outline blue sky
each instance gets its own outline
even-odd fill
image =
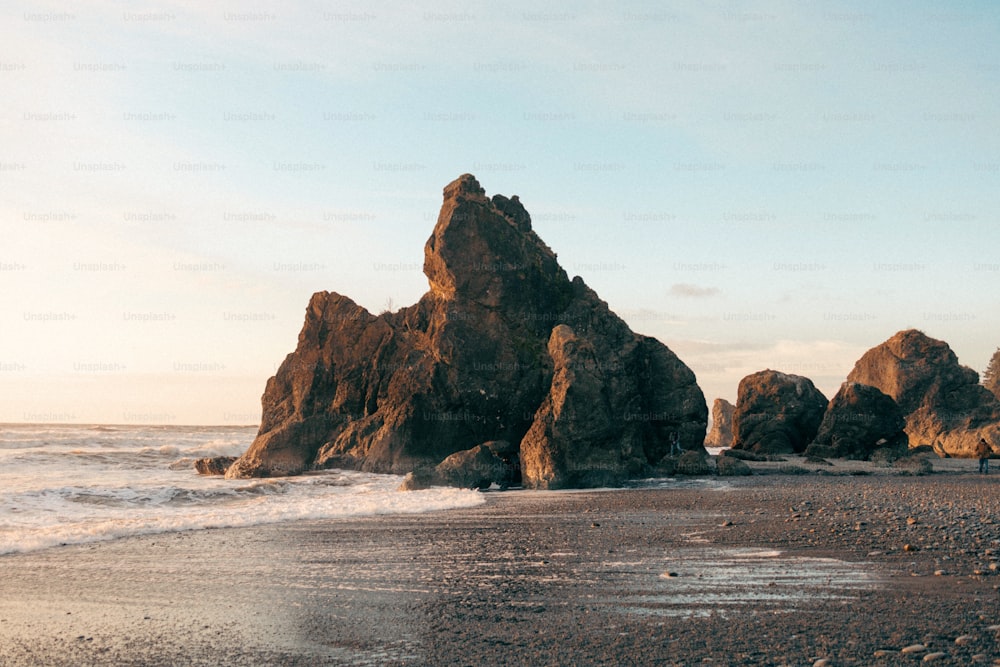
[[[34,3],[0,10],[0,278],[0,421],[256,423],[265,381],[293,348],[309,295],[318,290],[339,291],[374,311],[411,304],[428,288],[421,267],[423,245],[436,219],[442,187],[462,173],[473,172],[489,193],[518,194],[568,273],[581,275],[635,330],[660,338],[694,369],[707,396],[734,399],[741,376],[768,367],[809,376],[830,397],[863,351],[909,326],[950,342],[962,362],[981,372],[1000,340],[1000,9],[994,3],[886,2],[575,3],[571,5],[418,3],[401,10],[389,3],[106,2]]]

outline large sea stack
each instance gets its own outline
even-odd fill
[[[705,439],[705,447],[728,448],[732,446],[734,438],[733,429],[733,419],[736,407],[723,398],[716,398],[713,403],[712,410],[712,425]]]
[[[488,196],[473,176],[465,174],[444,188],[444,202],[435,228],[425,247],[424,271],[431,288],[416,305],[375,316],[343,295],[321,291],[311,298],[297,346],[266,385],[261,426],[252,447],[226,472],[229,478],[296,474],[310,469],[334,467],[400,474],[437,465],[450,455],[494,441],[517,443],[524,486],[539,488],[577,487],[614,484],[647,471],[669,453],[671,437],[677,437],[683,449],[702,451],[708,408],[693,373],[662,342],[634,333],[578,276],[570,280],[551,250],[532,230],[531,217],[516,197]],[[488,470],[467,476],[483,484],[492,477]]]
[[[1000,444],[1000,401],[979,383],[978,374],[970,368],[960,365],[956,356],[947,343],[929,337],[920,331],[911,329],[898,332],[886,341],[865,353],[848,376],[849,381],[873,386],[894,399],[905,417],[909,446],[931,445],[940,455],[970,457],[980,436],[995,446]]]
[[[738,386],[738,397],[733,418],[734,443],[731,448],[765,454],[801,453],[816,435],[829,401],[808,378],[767,369],[744,377]]]

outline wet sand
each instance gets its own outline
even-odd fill
[[[836,476],[816,474],[664,482],[662,488],[587,492],[490,492],[487,505],[472,510],[167,534],[0,557],[0,665],[560,665],[617,664],[816,665],[915,664],[937,653],[936,665],[1000,664],[1000,569],[1000,475]]]

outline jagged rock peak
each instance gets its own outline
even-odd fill
[[[373,315],[347,297],[331,292],[317,292],[310,301],[295,351],[288,355],[264,390],[261,427],[250,449],[226,471],[228,477],[275,476],[331,467],[398,473],[432,470],[413,483],[438,478],[461,485],[510,484],[520,475],[527,487],[615,485],[659,466],[675,444],[689,452],[702,453],[707,414],[704,397],[691,370],[658,340],[636,334],[579,277],[570,281],[553,252],[531,229],[531,219],[517,197],[488,196],[473,175],[465,174],[446,186],[438,221],[425,246],[424,270],[431,288],[417,303],[392,313]],[[509,443],[509,447],[486,447],[486,443]]]
[[[487,201],[485,190],[480,184],[474,175],[466,173],[460,176],[445,187],[443,193],[445,200],[454,199],[466,198],[483,202]]]
[[[526,288],[538,290],[556,283],[568,284],[568,278],[557,262],[555,253],[532,231],[530,216],[517,196],[507,197],[497,194],[490,199],[474,176],[466,173],[444,188],[444,201],[434,230],[425,247],[423,268],[433,295],[443,300],[467,299],[495,309],[507,302],[524,300],[516,291]]]

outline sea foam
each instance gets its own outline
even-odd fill
[[[416,513],[477,506],[485,501],[482,494],[465,490],[438,488],[412,492],[397,491],[403,477],[337,470],[320,471],[294,477],[251,480],[230,480],[196,475],[191,462],[201,456],[240,454],[253,436],[253,430],[244,428],[120,427],[96,429],[92,427],[0,425],[0,554],[155,533],[373,515]]]

